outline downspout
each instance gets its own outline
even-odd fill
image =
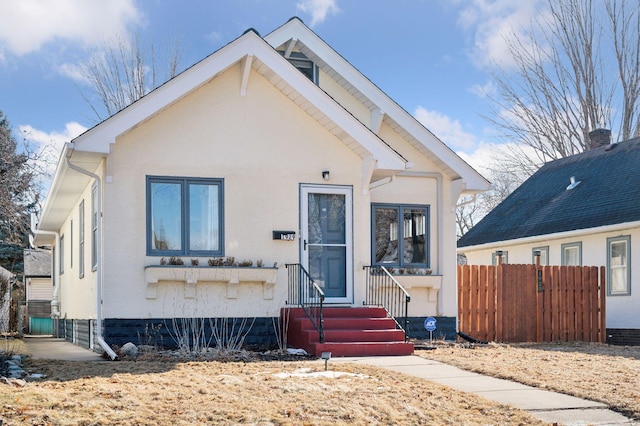
[[[437,192],[437,211],[438,247],[438,257],[437,270],[439,274],[443,275],[443,255],[444,251],[443,244],[444,240],[443,219],[443,199],[442,174],[435,172],[416,172],[406,171],[398,173],[398,176],[406,176],[430,178],[436,180]],[[441,285],[438,294],[436,310],[436,316],[443,316],[443,311],[442,307],[443,303],[443,285]]]
[[[53,318],[59,318],[60,312],[59,308],[60,306],[59,298],[60,276],[60,233],[53,231],[40,230],[36,228],[36,218],[35,213],[31,213],[31,225],[30,223],[31,232],[35,235],[45,235],[54,236],[55,240],[54,245],[54,254],[52,261],[53,265],[52,269],[54,273],[52,275],[54,290],[51,305],[51,314]]]
[[[103,276],[101,251],[102,245],[102,223],[101,196],[102,186],[100,177],[94,173],[81,168],[70,161],[74,148],[74,143],[70,142],[66,144],[66,150],[65,163],[71,169],[92,178],[96,181],[96,186],[97,190],[96,197],[97,224],[96,241],[96,268],[97,276],[96,291],[97,295],[96,306],[97,317],[96,326],[96,339],[99,344],[109,356],[113,360],[117,359],[117,355],[105,341],[102,334],[102,274]]]

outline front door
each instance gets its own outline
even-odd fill
[[[302,264],[317,284],[324,290],[326,303],[352,303],[353,298],[352,277],[353,273],[352,234],[352,188],[343,186],[303,185],[301,189],[301,254]]]

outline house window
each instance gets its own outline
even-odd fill
[[[84,277],[84,225],[85,214],[84,205],[84,200],[82,200],[79,206],[78,232],[79,236],[79,255],[78,259],[79,275],[80,279]]]
[[[608,238],[607,242],[608,290],[608,295],[631,295],[631,269],[629,261],[630,257],[630,236],[624,236],[622,237]]]
[[[224,252],[223,211],[223,179],[214,179],[147,177],[147,251],[149,255],[189,255],[222,256]]]
[[[535,264],[535,257],[536,252],[539,252],[540,258],[540,265],[545,266],[545,265],[549,265],[549,249],[548,245],[543,247],[537,247],[533,248],[532,253],[532,263]]]
[[[60,246],[59,252],[60,250],[60,261],[59,259],[60,265],[60,274],[64,274],[64,265],[65,259],[64,260],[65,255],[64,244],[65,239],[63,234],[62,236],[61,234],[59,242]]]
[[[429,219],[429,206],[401,205],[375,204],[372,207],[372,239],[374,243],[372,247],[373,264],[394,267],[412,267],[429,268],[429,247],[428,243]]]
[[[318,82],[318,69],[316,65],[303,54],[300,52],[291,52],[289,56],[285,58],[308,78],[313,82],[317,84]],[[284,55],[286,52],[279,52]]]
[[[561,244],[562,256],[562,266],[582,266],[582,245],[581,241],[576,243]]]
[[[500,254],[502,257],[502,264],[508,264],[508,251],[497,251],[492,253],[492,265],[498,265],[498,260]]]
[[[94,185],[92,189],[91,202],[91,259],[92,270],[97,269],[97,236],[98,222],[97,199],[97,185]]]

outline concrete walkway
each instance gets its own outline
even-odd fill
[[[529,412],[543,421],[565,425],[640,425],[611,410],[604,404],[544,390],[510,381],[473,373],[439,362],[413,355],[407,356],[334,358],[329,361],[329,366],[345,362],[374,366],[421,378],[465,392],[474,393],[489,400]],[[106,361],[96,353],[72,344],[62,339],[47,337],[25,337],[23,341],[30,356],[35,359],[53,359],[75,361]]]
[[[106,361],[97,353],[73,344],[63,339],[46,336],[25,336],[22,340],[27,350],[29,357],[33,359],[49,359],[73,361]]]
[[[465,392],[474,393],[489,400],[527,411],[545,422],[567,425],[639,425],[622,415],[611,410],[604,404],[544,390],[514,382],[482,375],[464,370],[439,362],[427,359],[414,355],[409,356],[389,357],[336,358],[330,359],[329,364],[342,362],[359,363],[382,368],[425,379]]]

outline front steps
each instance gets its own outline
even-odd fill
[[[325,343],[319,343],[319,334],[305,314],[302,308],[283,308],[281,314],[284,318],[288,310],[289,315],[287,335],[287,343],[288,347],[305,349],[309,354],[320,357],[323,352],[331,352],[332,357],[378,356],[409,355],[413,353],[413,343],[405,342],[405,332],[397,329],[394,318],[388,318],[384,308],[376,307],[325,307],[323,310]],[[287,324],[286,320],[282,320],[281,324]]]

